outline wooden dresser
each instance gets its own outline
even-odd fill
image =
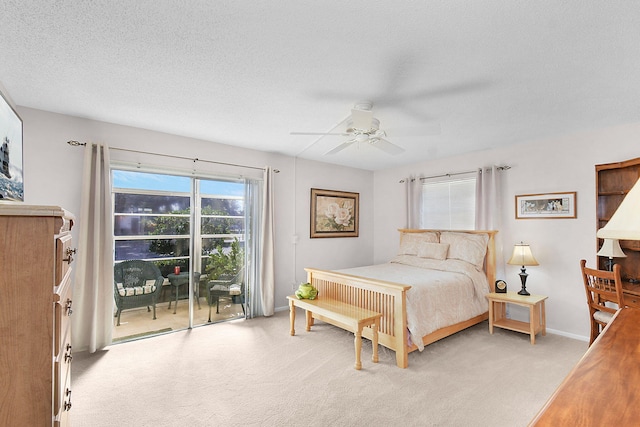
[[[557,389],[530,424],[537,427],[576,426],[592,427],[609,426],[640,426],[640,386],[640,371],[639,367],[640,343],[640,308],[625,308],[620,310]]]
[[[71,229],[75,217],[61,207],[0,203],[0,341],[0,377],[2,384],[0,388],[0,426],[68,426],[71,403],[70,369],[71,365],[70,320],[72,308],[71,264],[76,251],[72,247]]]

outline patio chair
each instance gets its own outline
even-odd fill
[[[209,315],[208,322],[211,322],[211,308],[214,302],[216,303],[216,313],[219,314],[219,306],[220,298],[230,298],[233,300],[239,299],[244,314],[244,268],[243,266],[235,276],[221,276],[217,279],[209,281],[207,285],[207,299],[209,307]]]
[[[122,310],[142,307],[146,306],[149,312],[152,305],[153,309],[153,319],[156,320],[156,304],[163,286],[164,278],[155,264],[151,262],[140,260],[129,260],[118,263],[114,265],[114,297],[117,309],[115,316],[117,317],[117,326],[120,326],[120,319]]]

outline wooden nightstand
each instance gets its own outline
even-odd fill
[[[531,340],[531,345],[535,344],[535,335],[539,333],[546,336],[546,325],[545,302],[548,296],[534,295],[524,296],[520,295],[515,292],[508,292],[506,293],[490,293],[485,296],[489,302],[489,332],[493,335],[493,328],[497,327],[514,331],[530,334]],[[529,322],[524,322],[506,318],[506,303],[529,307]]]

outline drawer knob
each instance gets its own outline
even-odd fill
[[[63,407],[64,411],[68,411],[70,410],[72,406],[70,398],[71,394],[71,390],[67,388],[65,392],[65,396],[69,399],[66,401],[65,400]]]
[[[71,316],[73,312],[71,306],[72,308],[72,301],[71,299],[67,299],[65,306],[65,311],[67,315],[67,316]]]
[[[73,255],[77,253],[77,249],[76,248],[72,249],[71,248],[67,248],[66,251],[67,258],[65,258],[62,260],[70,264],[73,262]]]

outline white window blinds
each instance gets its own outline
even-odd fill
[[[421,219],[419,227],[431,229],[469,230],[475,228],[476,190],[476,180],[475,175],[470,176],[450,178],[444,180],[430,181],[425,180],[422,185]]]

